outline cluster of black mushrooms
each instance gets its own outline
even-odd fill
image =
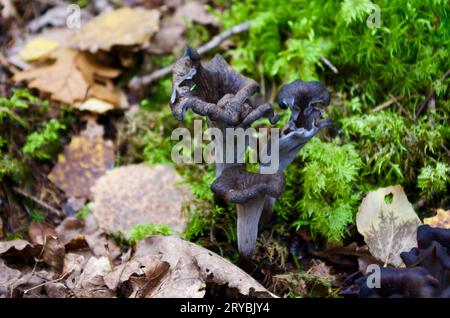
[[[249,271],[253,268],[251,259],[255,249],[259,222],[270,220],[275,200],[282,194],[285,183],[283,172],[306,143],[323,128],[331,126],[331,121],[322,118],[323,111],[318,106],[327,106],[330,102],[330,94],[323,83],[296,80],[281,87],[277,100],[281,109],[291,108],[291,116],[287,124],[278,137],[279,155],[278,170],[272,174],[261,173],[264,165],[260,165],[260,174],[247,171],[243,163],[239,163],[235,153],[234,162],[225,162],[226,154],[226,140],[214,140],[222,143],[223,154],[223,163],[215,163],[216,178],[211,187],[215,195],[226,202],[237,204],[237,236],[241,267]],[[186,112],[190,109],[195,113],[206,117],[208,126],[220,129],[222,135],[226,136],[225,128],[248,128],[258,119],[266,116],[273,125],[280,119],[269,102],[257,106],[251,99],[259,90],[259,85],[253,80],[245,77],[234,71],[220,55],[216,55],[209,62],[202,64],[198,52],[188,46],[181,58],[175,64],[173,70],[173,85],[170,104],[173,115],[180,121],[184,120]],[[367,297],[450,297],[450,229],[435,229],[425,225],[418,228],[418,247],[401,255],[407,268],[381,268],[381,288],[367,289],[367,277],[363,277],[356,282],[359,287],[359,296]]]
[[[216,179],[210,188],[217,197],[229,203],[235,203],[237,207],[237,234],[240,259],[242,267],[248,267],[255,248],[259,222],[261,218],[265,220],[270,219],[275,199],[281,195],[285,184],[283,171],[293,160],[302,147],[323,128],[332,125],[330,120],[321,119],[322,111],[317,105],[330,105],[330,94],[321,82],[306,82],[299,79],[291,83],[283,86],[279,92],[278,103],[282,109],[291,108],[290,120],[279,136],[279,160],[277,173],[253,173],[246,170],[244,164],[238,162],[236,152],[233,162],[225,162],[226,154],[226,140],[214,140],[223,143],[223,163],[215,163]],[[271,103],[255,105],[250,98],[260,90],[256,81],[245,77],[234,71],[220,55],[215,55],[213,59],[203,64],[197,51],[188,47],[181,58],[175,64],[173,70],[173,86],[170,103],[173,115],[180,121],[184,120],[186,112],[190,109],[195,113],[206,117],[208,126],[220,129],[225,138],[227,128],[247,128],[258,119],[265,117],[274,125],[281,117],[275,113]]]

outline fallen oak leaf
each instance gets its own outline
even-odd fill
[[[412,248],[417,246],[416,232],[421,223],[411,204],[408,200],[401,186],[397,185],[370,191],[362,202],[356,216],[356,221],[358,232],[362,234],[371,254],[385,265],[390,264],[399,267],[404,267],[404,264],[400,257],[400,253],[408,251]],[[392,202],[386,199],[392,195]]]

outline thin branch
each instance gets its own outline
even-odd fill
[[[338,74],[339,73],[337,68],[326,58],[323,56],[321,56],[320,59],[323,63],[331,69],[334,74]]]
[[[233,35],[242,33],[248,31],[250,27],[250,20],[243,23],[235,26],[215,36],[208,42],[202,46],[198,50],[198,54],[202,55],[218,46],[225,40],[229,38]],[[172,65],[165,67],[154,72],[150,74],[141,77],[137,76],[133,77],[129,85],[131,88],[136,89],[149,84],[154,81],[164,77],[170,74],[172,70],[173,64]]]
[[[420,105],[416,113],[415,120],[417,120],[417,119],[425,108],[429,103],[432,98],[435,97],[436,90],[434,89],[432,89],[426,98]],[[448,69],[441,78],[440,80],[441,82],[445,80],[450,74],[450,69]]]
[[[35,263],[31,273],[31,275],[34,275],[37,268],[38,262],[39,264],[42,260],[42,258],[45,248],[46,248],[47,240],[47,235],[44,235],[44,240],[42,248],[40,253],[37,259],[35,259]]]
[[[25,290],[24,289],[24,294],[26,294],[33,290],[46,285],[46,284],[55,283],[60,281],[64,279],[70,272],[65,272],[67,273],[63,273],[59,278],[42,283]]]
[[[42,201],[28,193],[17,187],[14,187],[13,190],[17,193],[31,200],[35,203],[41,206],[59,217],[64,217],[65,215],[63,212],[57,209]]]
[[[407,116],[407,117],[410,121],[414,121],[414,120],[411,116],[405,109],[402,104],[400,104],[396,98],[397,97],[395,97],[390,94],[388,95],[393,99],[395,104],[399,107],[400,111],[401,112]]]
[[[395,100],[399,100],[403,97],[393,97],[386,101],[381,104],[378,105],[369,112],[377,112],[382,110],[388,107],[394,103],[395,103]]]

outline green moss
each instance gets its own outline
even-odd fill
[[[246,0],[233,1],[229,9],[219,15],[226,28],[248,20],[253,21],[250,31],[240,36],[236,49],[231,50],[232,62],[236,68],[262,81],[266,77],[273,78],[279,83],[286,82],[293,78],[312,79],[322,78],[326,67],[321,60],[321,56],[327,57],[339,70],[337,77],[341,87],[348,89],[358,87],[359,92],[367,94],[372,105],[383,102],[386,98],[387,93],[403,96],[406,108],[413,110],[430,88],[435,87],[440,90],[445,86],[437,82],[449,67],[448,50],[450,43],[450,5],[449,1],[415,0],[406,2],[399,0],[387,0],[375,1],[380,9],[381,28],[369,28],[365,22],[375,7],[374,2],[367,0],[326,1],[322,0],[311,1],[307,0]]]
[[[450,182],[450,165],[440,162],[438,162],[434,165],[428,165],[422,168],[417,178],[418,182],[418,187],[421,189],[422,195],[430,197],[437,193],[441,193],[447,190],[448,192],[448,185]]]
[[[134,243],[152,235],[163,235],[167,236],[169,235],[173,235],[173,232],[167,224],[154,224],[144,223],[142,224],[138,224],[134,226],[128,231],[127,235],[131,243]]]
[[[91,213],[92,213],[88,205],[84,205],[79,211],[78,210],[75,214],[76,217],[82,220],[86,220]]]
[[[44,124],[41,130],[42,131],[34,132],[27,136],[25,146],[21,149],[24,154],[33,158],[42,160],[49,159],[53,156],[58,147],[60,140],[60,133],[66,129],[66,126],[58,121],[57,119],[52,119]]]
[[[31,217],[32,221],[37,222],[43,222],[45,220],[45,216],[42,212],[37,210],[33,210],[31,213]]]
[[[348,225],[352,223],[359,201],[359,195],[355,183],[358,179],[360,170],[362,166],[362,161],[353,146],[349,144],[343,145],[332,143],[326,143],[314,137],[300,152],[300,156],[303,160],[304,165],[299,174],[301,198],[288,198],[295,203],[294,208],[300,217],[294,224],[298,226],[309,225],[314,235],[320,235],[330,240],[339,241],[344,237]]]

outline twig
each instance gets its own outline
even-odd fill
[[[64,213],[62,211],[58,210],[57,209],[42,201],[26,192],[19,188],[15,187],[12,189],[17,193],[31,200],[35,203],[45,208],[46,209],[59,217],[64,217]]]
[[[37,259],[35,259],[35,263],[31,273],[32,277],[35,273],[36,269],[39,262],[41,262],[42,258],[47,242],[47,235],[44,235],[44,240],[42,248],[40,253]]]
[[[386,101],[381,104],[380,104],[371,110],[371,112],[377,112],[384,109],[388,107],[394,103],[395,103],[395,100],[399,100],[403,97],[395,97]]]
[[[208,42],[202,46],[198,50],[198,54],[202,55],[216,47],[225,40],[233,35],[242,33],[247,31],[250,27],[250,20],[243,23],[235,26],[215,36]],[[129,84],[130,87],[134,89],[147,85],[154,81],[164,77],[170,74],[172,70],[173,64],[172,65],[165,67],[154,72],[150,74],[141,77],[137,76],[133,77]]]
[[[55,283],[64,279],[70,272],[65,272],[67,273],[63,273],[59,278],[49,281],[39,284],[30,288],[26,290],[24,290],[25,295],[26,294],[32,290],[36,289],[50,283]]]
[[[398,101],[395,97],[390,94],[388,95],[393,99],[395,104],[399,107],[400,111],[401,112],[407,116],[410,121],[414,121],[414,120],[411,116],[405,109]]]
[[[448,157],[450,157],[450,150],[443,144],[441,144],[441,146],[446,152]]]
[[[334,74],[338,74],[339,73],[337,68],[326,58],[323,56],[321,56],[320,59],[323,63],[331,69]]]
[[[419,106],[415,116],[415,120],[417,120],[417,119],[424,109],[429,103],[431,99],[435,96],[436,90],[434,89],[432,89],[424,101]],[[445,80],[450,74],[450,69],[448,69],[441,78],[440,80],[441,82]]]

